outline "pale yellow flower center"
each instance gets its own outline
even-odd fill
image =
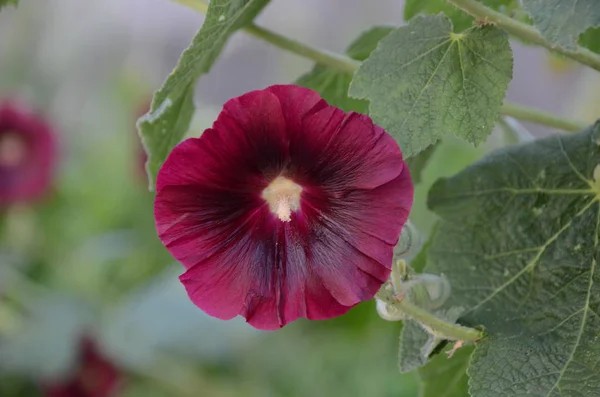
[[[20,165],[25,159],[27,152],[27,145],[21,134],[15,132],[9,131],[0,133],[0,167],[14,167]]]
[[[262,192],[262,197],[267,203],[271,211],[283,222],[289,222],[291,219],[291,213],[300,209],[300,197],[302,190],[302,188],[291,180],[281,176],[277,176]]]

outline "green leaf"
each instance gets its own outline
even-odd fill
[[[576,48],[579,36],[590,27],[596,27],[600,26],[600,5],[597,0],[523,0],[523,6],[527,12],[531,15],[535,26],[550,43],[572,50]]]
[[[335,106],[345,111],[353,111],[364,114],[368,113],[368,102],[363,100],[356,99],[348,97],[347,92],[352,78],[352,74],[340,72],[331,69],[325,66],[317,65],[309,72],[300,77],[294,84],[314,90],[320,93],[321,97],[327,101],[330,105]]]
[[[323,98],[331,105],[335,106],[345,111],[353,111],[364,114],[368,113],[368,101],[348,97],[348,89],[353,76],[351,73],[340,72],[325,66],[320,65],[316,65],[313,70],[299,78],[296,82],[297,85],[312,89],[320,93]],[[376,47],[379,41],[393,30],[393,28],[384,26],[377,26],[365,32],[348,47],[346,51],[347,55],[355,60],[362,61],[367,58]]]
[[[455,31],[461,31],[468,28],[473,24],[474,18],[457,8],[446,0],[406,0],[404,11],[404,19],[407,21],[419,14],[437,14],[442,12],[452,21]],[[493,9],[505,12],[509,12],[519,8],[519,4],[518,0],[483,0],[482,3]]]
[[[1,9],[5,6],[11,5],[16,8],[18,5],[19,0],[0,0],[0,9]]]
[[[449,304],[466,308],[460,322],[470,325],[484,325],[487,336],[477,344],[469,369],[471,396],[477,397],[518,396],[594,396],[600,389],[600,333],[600,274],[597,264],[600,236],[600,123],[577,134],[565,136],[558,135],[530,143],[501,150],[489,155],[452,178],[439,180],[430,191],[429,206],[442,218],[428,254],[428,271],[444,272],[453,287]]]
[[[414,320],[407,320],[403,322],[403,327],[400,334],[400,339],[398,357],[398,365],[401,373],[408,373],[426,364],[430,355],[440,341],[440,340],[430,335]]]
[[[423,244],[420,250],[414,258],[410,261],[410,265],[416,273],[422,273],[426,265],[427,261],[427,252],[431,244],[432,239],[430,238]],[[431,233],[434,234],[437,229],[438,223],[435,223],[432,228],[433,232]]]
[[[461,31],[470,27],[473,23],[474,19],[470,16],[446,1],[447,0],[406,0],[404,11],[404,19],[407,21],[420,14],[437,14],[441,12],[452,21],[454,29],[458,31]]]
[[[434,153],[440,144],[436,143],[418,154],[405,160],[409,168],[414,185],[421,182],[423,169],[425,169],[431,158]]]
[[[398,359],[399,370],[402,373],[410,372],[425,365],[443,339],[438,336],[428,332],[417,322],[411,319],[404,321],[404,325],[400,335],[400,339]],[[457,307],[452,307],[447,310],[441,309],[436,311],[432,314],[454,324],[464,309]]]
[[[349,94],[354,97],[370,100],[370,116],[396,138],[407,157],[415,155],[434,143],[449,132],[477,145],[483,142],[491,132],[496,121],[509,83],[512,77],[512,53],[505,33],[493,26],[474,27],[460,34],[453,33],[451,22],[442,15],[413,18],[407,26],[399,28],[385,37],[356,73],[350,87]]]
[[[363,61],[369,57],[380,41],[395,29],[390,26],[376,26],[364,32],[354,41],[349,46],[346,51],[347,56],[359,61]]]
[[[597,53],[600,53],[600,27],[598,28],[591,28],[584,32],[579,38],[579,44]]]
[[[174,146],[183,138],[189,127],[194,112],[193,95],[196,82],[200,75],[208,72],[218,57],[231,34],[251,22],[267,4],[270,0],[211,0],[204,23],[191,44],[183,53],[176,67],[159,90],[154,95],[150,111],[138,121],[138,128],[148,156],[147,169],[152,190],[159,169]]]
[[[418,374],[421,381],[421,386],[420,397],[468,397],[468,382],[469,378],[466,371],[473,350],[473,346],[466,346],[457,350],[450,358],[445,354],[439,354],[432,359],[426,366],[422,367],[418,370]]]

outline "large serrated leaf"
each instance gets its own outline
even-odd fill
[[[150,188],[153,188],[157,173],[169,153],[177,143],[181,140],[188,129],[194,112],[193,95],[196,81],[200,75],[208,72],[218,57],[231,34],[251,22],[271,0],[211,0],[204,23],[191,44],[183,53],[176,67],[159,90],[155,93],[149,113],[141,118],[138,122],[138,128],[148,156],[147,169],[150,181]]]
[[[546,39],[551,43],[572,50],[576,49],[579,36],[590,27],[596,27],[600,26],[600,3],[596,0],[523,0],[523,6],[531,16],[535,25]]]
[[[439,354],[432,359],[426,366],[422,367],[418,370],[418,374],[421,381],[421,386],[420,397],[468,397],[468,382],[469,378],[466,372],[473,349],[473,346],[467,346],[459,349],[450,357],[445,354]]]
[[[476,145],[482,143],[491,132],[496,121],[509,83],[512,77],[512,53],[505,33],[493,26],[474,27],[460,34],[453,33],[451,22],[441,15],[412,18],[408,26],[399,28],[385,37],[356,73],[350,87],[349,95],[370,100],[369,112],[372,118],[394,136],[408,157],[419,153],[449,132]]]
[[[596,267],[600,249],[600,182],[600,122],[586,130],[569,136],[556,136],[495,152],[451,178],[438,181],[430,192],[429,205],[442,219],[428,254],[428,270],[442,272],[448,277],[453,289],[449,304],[464,306],[467,310],[460,321],[469,325],[484,325],[487,336],[477,344],[469,369],[471,396],[476,397],[526,396],[539,397],[583,397],[600,395],[600,273]]]

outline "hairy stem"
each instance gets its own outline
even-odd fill
[[[254,24],[250,24],[242,29],[250,35],[292,53],[314,61],[319,64],[333,68],[342,72],[353,73],[359,68],[360,62],[343,55],[322,50],[299,42]],[[537,109],[527,107],[512,103],[506,101],[500,112],[503,115],[511,116],[518,119],[534,122],[558,129],[569,131],[577,131],[585,128],[586,124],[581,122],[561,118]],[[205,14],[208,10],[208,4],[203,0],[173,0],[173,1]],[[456,3],[471,3],[471,0],[447,0]],[[527,25],[521,24],[535,32],[539,37],[539,32]],[[515,22],[506,16],[499,14],[503,17]]]
[[[439,336],[449,340],[472,341],[480,340],[484,335],[481,331],[456,324],[448,322],[434,315],[410,302],[406,299],[404,299],[395,304],[396,307],[417,322],[435,332],[437,337]]]
[[[502,108],[501,114],[525,121],[528,121],[549,126],[563,130],[574,132],[579,131],[587,127],[587,123],[581,121],[558,117],[550,113],[508,102],[505,102]]]
[[[546,48],[552,51],[563,55],[580,63],[600,71],[600,55],[593,52],[582,47],[578,47],[575,51],[568,50],[555,46],[546,40],[537,29],[527,24],[523,23],[496,11],[475,0],[446,0],[479,20],[493,23],[510,34],[521,39]]]
[[[397,299],[393,296],[391,296],[390,291],[383,287],[376,295],[377,299],[384,302],[389,306],[393,306],[394,312],[401,312],[409,318],[417,322],[427,329],[429,333],[435,334],[437,337],[449,340],[464,341],[468,341],[475,342],[485,337],[482,331],[472,328],[462,326],[458,324],[446,321],[438,317],[426,310],[416,305],[405,298]]]

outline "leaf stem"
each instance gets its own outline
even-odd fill
[[[326,65],[342,72],[353,73],[359,68],[360,62],[346,56],[316,48],[283,36],[254,24],[250,24],[243,30],[247,33],[259,39],[261,39],[275,46],[286,50],[295,54],[312,60],[320,64]]]
[[[462,326],[460,325],[448,322],[415,305],[407,299],[403,299],[394,304],[396,307],[421,325],[435,331],[436,335],[449,340],[472,341],[480,340],[484,336],[482,332],[476,329]]]
[[[476,18],[482,21],[491,22],[512,35],[521,39],[543,47],[549,50],[563,55],[580,63],[600,71],[600,55],[582,47],[578,47],[573,51],[556,46],[546,40],[537,29],[533,27],[494,10],[475,0],[446,0],[450,3]]]
[[[398,299],[394,297],[388,289],[384,286],[376,295],[377,299],[386,303],[387,306],[391,306],[395,312],[400,312],[425,327],[428,333],[435,334],[437,337],[449,340],[464,341],[478,341],[484,337],[484,333],[476,329],[462,326],[454,323],[448,322],[438,317],[426,310],[416,305],[405,298]]]
[[[353,73],[359,68],[360,62],[343,55],[334,53],[313,47],[284,36],[252,23],[242,28],[245,32],[254,37],[262,40],[282,49],[311,60],[322,65],[328,66],[342,72]],[[585,123],[561,118],[537,109],[527,107],[506,101],[501,109],[501,114],[567,131],[578,131],[586,127]],[[172,0],[175,2],[205,14],[208,10],[208,4],[203,0]],[[472,3],[472,0],[448,0],[455,4]],[[521,24],[526,28],[534,31],[542,41],[539,32],[527,25]],[[508,19],[514,23],[519,23],[503,15],[499,14],[503,18]],[[598,66],[600,69],[600,57],[598,57]],[[487,8],[476,2],[477,6]]]
[[[586,128],[588,124],[581,121],[558,117],[550,113],[505,101],[505,102],[501,110],[501,114],[525,121],[528,121],[549,126],[567,131],[575,132]]]

